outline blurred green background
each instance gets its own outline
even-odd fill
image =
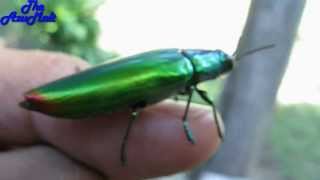
[[[95,16],[95,11],[105,0],[69,0],[67,1],[41,1],[41,3],[45,4],[46,10],[46,15],[50,12],[55,12],[58,17],[64,17],[62,18],[57,18],[57,23],[36,23],[36,25],[31,28],[25,28],[28,27],[24,24],[12,23],[4,27],[0,27],[0,33],[4,38],[8,46],[20,48],[33,49],[35,48],[40,49],[45,49],[55,51],[60,51],[78,56],[92,64],[97,64],[117,56],[116,52],[107,52],[97,46],[97,39],[100,32],[100,28]],[[15,0],[13,1],[5,0],[0,3],[0,12],[2,16],[7,14],[11,11],[15,9],[19,10],[21,4],[25,4],[26,1],[22,0]]]
[[[0,34],[6,46],[27,49],[44,49],[54,51],[60,51],[80,57],[91,64],[98,64],[108,60],[120,56],[117,52],[104,50],[98,46],[98,42],[100,30],[99,24],[95,17],[95,13],[97,9],[105,0],[69,0],[67,1],[43,1],[47,6],[46,12],[54,11],[59,16],[57,23],[42,24],[38,24],[32,28],[26,28],[26,25],[18,24],[11,24],[5,27],[0,27]],[[282,179],[295,180],[308,179],[315,180],[320,178],[320,143],[318,143],[320,124],[320,106],[309,104],[296,104],[284,105],[279,103],[276,107],[276,118],[270,134],[269,141],[271,148],[271,154],[266,155],[272,157],[273,161],[270,165],[275,167],[268,167],[277,171]],[[211,96],[217,99],[223,87],[223,79],[221,80],[213,81],[200,85],[202,89],[208,90]],[[19,7],[24,0],[2,0],[0,3],[0,16],[5,15],[10,11]],[[196,95],[192,101],[203,103]],[[102,43],[108,43],[108,41]]]
[[[320,145],[318,140],[319,136],[320,120],[320,105],[300,104],[294,105],[278,105],[276,112],[276,120],[273,126],[270,136],[274,158],[277,160],[280,173],[285,179],[300,180],[302,179],[315,180],[319,179],[320,175],[319,168],[320,170]]]

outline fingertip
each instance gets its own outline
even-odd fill
[[[195,145],[189,142],[183,128],[182,118],[185,108],[185,103],[176,103],[172,101],[167,101],[154,106],[153,106],[145,110],[145,113],[140,122],[135,125],[143,128],[135,130],[141,132],[145,131],[149,134],[140,134],[139,137],[145,137],[136,143],[137,147],[146,146],[148,148],[136,150],[133,154],[129,152],[128,156],[140,157],[132,159],[133,162],[139,162],[133,166],[140,166],[147,169],[144,177],[154,177],[166,175],[182,171],[188,170],[196,166],[209,159],[216,151],[221,141],[217,129],[213,116],[211,107],[193,104],[190,109],[189,116],[190,129],[192,132],[195,139]],[[143,161],[146,164],[142,164]]]
[[[137,179],[154,177],[167,175],[192,168],[207,160],[217,149],[220,143],[219,137],[211,109],[205,106],[195,105],[191,105],[189,120],[191,129],[195,138],[196,144],[191,144],[187,139],[183,127],[182,118],[185,108],[185,104],[167,101],[145,108],[138,117],[133,126],[129,137],[126,151],[127,155],[127,166],[123,167],[120,160],[120,148],[129,122],[130,112],[124,112],[114,113],[108,116],[90,119],[87,121],[76,121],[58,120],[53,118],[49,118],[43,115],[37,114],[36,119],[37,128],[43,138],[65,152],[72,157],[96,169],[114,179]]]
[[[196,166],[209,159],[216,151],[221,142],[215,122],[213,118],[212,110],[210,107],[198,105],[192,105],[189,114],[190,128],[195,139],[195,145],[189,142],[183,129],[182,116],[185,109],[185,103],[176,103],[171,101],[168,101],[146,108],[141,115],[141,118],[136,123],[131,133],[131,137],[128,143],[128,168],[124,170],[120,167],[113,170],[120,173],[114,173],[115,177],[120,177],[121,180],[130,177],[142,178],[147,178],[168,175],[178,172],[188,170]]]

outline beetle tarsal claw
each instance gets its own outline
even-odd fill
[[[225,128],[224,123],[222,119],[222,118],[219,113],[216,113],[216,117],[215,118],[216,124],[218,131],[219,136],[223,142],[225,135]]]
[[[128,125],[124,136],[123,139],[121,146],[120,154],[120,158],[122,166],[126,166],[127,164],[127,145],[130,133],[130,131],[132,127],[134,122],[137,118],[139,114],[139,111],[134,110],[131,114],[131,120],[130,118],[129,123]]]
[[[184,129],[187,139],[191,144],[195,144],[195,140],[192,132],[189,126],[189,124],[186,120],[183,124]]]

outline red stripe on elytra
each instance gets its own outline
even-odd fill
[[[42,92],[35,91],[31,91],[25,95],[25,99],[29,102],[30,102],[32,106],[33,106],[39,111],[45,113],[53,113],[58,110],[57,105],[52,102],[49,101],[44,95],[40,94]]]
[[[32,102],[36,102],[34,103],[38,102],[40,103],[45,101],[45,98],[42,96],[37,92],[33,91],[34,92],[31,92],[25,95],[25,98],[26,100]]]

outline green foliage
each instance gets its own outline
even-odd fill
[[[320,170],[320,146],[319,141],[320,133],[320,107],[311,105],[301,104],[302,105],[280,106],[276,114],[277,120],[272,130],[272,141],[274,154],[279,161],[281,169],[280,172],[289,179],[296,180],[306,179],[311,180],[318,180],[320,176],[319,168]]]
[[[7,40],[10,42],[21,48],[38,48],[66,52],[80,57],[93,64],[96,64],[117,56],[115,53],[108,53],[97,47],[97,41],[99,33],[99,24],[95,19],[94,14],[97,8],[105,0],[78,0],[58,1],[50,0],[46,1],[42,0],[40,2],[46,5],[46,13],[55,12],[57,16],[57,22],[53,23],[41,24],[39,23],[32,27],[22,24],[11,24],[5,28],[7,29],[5,35],[10,38],[13,38],[9,35],[14,33],[14,40]],[[23,3],[24,4],[27,0],[18,0],[10,2],[13,6],[6,11],[8,12],[16,7],[17,11]],[[2,9],[1,14],[5,14],[5,10]]]

